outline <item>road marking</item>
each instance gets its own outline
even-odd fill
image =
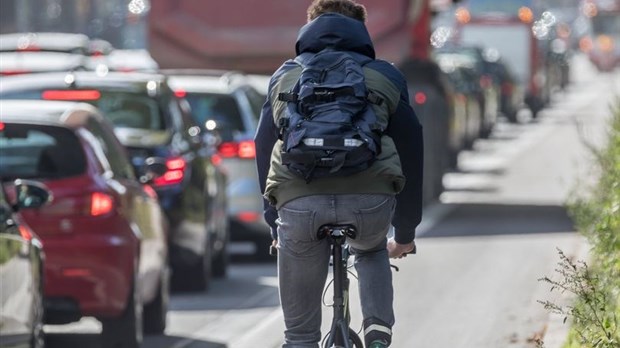
[[[249,342],[256,345],[262,341],[260,340],[265,338],[265,334],[261,332],[279,321],[284,321],[282,312],[280,308],[278,308],[270,313],[266,318],[261,320],[260,324],[256,325],[248,332],[232,342],[230,348],[241,347],[247,347]]]

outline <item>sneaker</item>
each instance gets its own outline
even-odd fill
[[[383,340],[376,340],[372,342],[367,348],[387,348],[388,346],[387,342]]]

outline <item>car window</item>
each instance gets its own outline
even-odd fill
[[[181,109],[176,99],[172,98],[169,101],[169,110],[171,117],[176,129],[181,133],[183,133],[192,125],[188,125],[186,121],[183,116]]]
[[[135,178],[132,166],[127,158],[127,155],[124,149],[116,139],[112,131],[103,127],[93,119],[90,119],[87,124],[87,128],[94,136],[97,140],[104,153],[109,166],[115,177],[126,178],[130,179]]]
[[[262,108],[266,100],[266,96],[262,95],[252,88],[245,88],[244,91],[247,96],[251,106],[256,118],[259,118],[262,111]]]
[[[157,130],[164,130],[165,126],[163,118],[156,100],[148,96],[135,93],[102,91],[101,97],[92,104],[99,108],[106,117],[117,127]]]
[[[7,123],[0,133],[0,171],[4,179],[25,178],[55,179],[75,176],[83,174],[86,170],[86,159],[81,143],[75,134],[71,130],[61,127],[25,124]]]
[[[238,103],[233,96],[227,94],[207,93],[188,93],[185,98],[190,104],[192,111],[192,115],[196,122],[203,128],[208,120],[212,120],[216,122],[217,128],[221,130],[229,131],[233,134],[240,134],[248,132],[244,124]]]
[[[100,109],[103,114],[107,118],[117,127],[156,130],[162,130],[166,129],[165,119],[163,115],[156,99],[152,98],[145,94],[122,91],[114,91],[98,90],[99,96],[93,100],[78,100],[90,103]],[[28,90],[26,91],[7,92],[0,95],[0,99],[43,99],[44,91],[38,90]]]

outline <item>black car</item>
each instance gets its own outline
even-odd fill
[[[471,88],[479,89],[482,93],[480,99],[482,113],[482,117],[479,132],[479,136],[484,138],[489,136],[497,121],[497,117],[500,110],[500,101],[501,85],[494,75],[489,62],[488,56],[483,48],[478,46],[460,45],[449,44],[434,50],[433,55],[436,60],[440,62],[440,65],[445,65],[444,60],[449,60],[453,64],[466,67],[470,70],[466,73],[476,75],[471,77],[477,86],[471,86]]]
[[[0,90],[0,99],[37,99],[82,101],[94,105],[113,123],[115,134],[128,150],[135,169],[142,167],[148,157],[164,158],[168,171],[154,181],[153,186],[170,224],[170,260],[173,270],[173,284],[192,289],[206,289],[211,276],[225,276],[228,264],[228,234],[226,188],[226,178],[217,161],[212,157],[215,153],[205,142],[200,129],[189,114],[189,107],[168,88],[166,77],[159,74],[77,72],[13,76],[4,78]]]
[[[45,258],[41,243],[37,236],[22,219],[19,213],[19,209],[26,209],[37,208],[47,203],[51,198],[49,191],[43,186],[36,182],[24,180],[15,180],[15,191],[12,195],[16,197],[17,204],[10,204],[2,186],[0,186],[0,339],[3,347],[21,347],[42,348],[44,344],[43,322],[44,318],[43,295],[43,268]]]

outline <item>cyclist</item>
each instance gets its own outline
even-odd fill
[[[358,232],[357,238],[348,240],[355,258],[355,266],[358,276],[366,347],[378,348],[390,346],[394,321],[392,277],[389,258],[399,258],[414,250],[415,230],[421,219],[422,203],[423,141],[421,126],[409,103],[406,80],[392,64],[375,58],[374,48],[365,24],[366,8],[352,0],[314,0],[307,10],[308,22],[300,29],[295,49],[298,55],[307,52],[316,53],[327,47],[363,55],[374,59],[365,65],[365,71],[372,71],[366,80],[368,89],[378,93],[385,99],[380,105],[384,110],[383,117],[389,117],[389,124],[383,135],[381,153],[371,167],[359,173],[344,177],[317,178],[309,182],[290,173],[281,161],[280,154],[282,141],[278,140],[279,129],[276,121],[284,111],[283,103],[278,100],[279,93],[290,91],[300,76],[300,70],[293,62],[284,63],[272,76],[267,100],[264,105],[255,139],[257,153],[256,158],[261,189],[265,199],[265,218],[271,227],[273,243],[278,249],[278,271],[280,298],[285,324],[285,348],[317,347],[321,339],[321,297],[328,274],[330,247],[327,240],[317,238],[317,229],[325,223],[354,224]],[[391,224],[395,227],[395,236],[388,240],[387,234]]]

